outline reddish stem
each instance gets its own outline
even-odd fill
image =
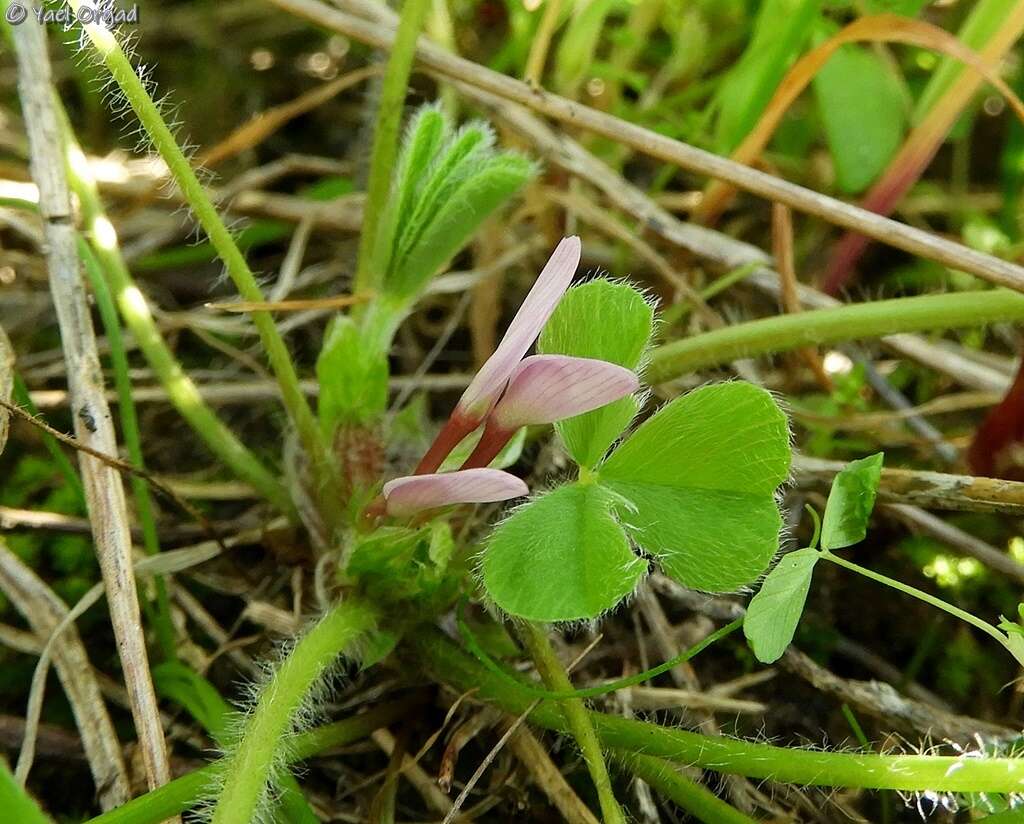
[[[483,468],[488,466],[501,451],[515,433],[514,429],[508,430],[503,428],[495,422],[493,418],[489,418],[485,427],[483,435],[471,454],[459,469]]]
[[[480,421],[466,416],[456,408],[416,468],[414,474],[418,475],[436,472],[444,460],[459,443],[479,426]]]

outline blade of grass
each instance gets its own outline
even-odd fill
[[[45,815],[36,803],[23,788],[18,785],[4,760],[0,756],[0,807],[8,817],[10,821],[20,824],[52,824],[51,819]]]
[[[654,385],[702,369],[712,368],[736,359],[787,351],[804,346],[816,346],[858,339],[881,337],[898,333],[975,326],[1001,321],[1024,320],[1024,296],[1005,290],[984,290],[883,300],[758,319],[733,325],[662,345],[653,350],[646,374],[647,380]]]

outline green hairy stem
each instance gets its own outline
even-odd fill
[[[87,824],[158,824],[196,805],[216,786],[218,777],[226,763],[221,760],[182,776],[163,786],[132,800],[118,808],[91,819]],[[328,749],[347,745],[366,737],[375,730],[399,720],[423,702],[425,694],[418,694],[388,703],[347,719],[298,735],[285,755],[290,763],[304,759]]]
[[[348,651],[375,624],[376,616],[370,607],[356,600],[348,600],[334,607],[302,637],[262,690],[256,706],[248,720],[237,748],[227,759],[223,784],[213,816],[213,824],[249,824],[266,796],[275,768],[283,763],[282,753],[294,728],[295,718],[313,689],[340,655]]]
[[[112,33],[100,25],[88,23],[83,28],[119,88],[135,113],[212,244],[241,296],[248,302],[262,302],[264,297],[254,275],[231,233],[221,218],[151,97]],[[301,389],[300,382],[286,345],[269,312],[252,312],[252,319],[281,391],[283,403],[320,482],[316,485],[322,496],[321,513],[327,518],[337,511],[336,501],[340,499],[335,474],[315,417]],[[72,0],[71,5],[76,11],[82,3]]]
[[[736,359],[786,351],[805,346],[824,345],[857,339],[875,338],[893,334],[983,325],[991,323],[1024,319],[1024,295],[1005,289],[992,289],[883,300],[771,317],[728,326],[657,347],[652,352],[645,378],[652,384],[667,381],[692,372],[726,363]]]
[[[624,824],[625,819],[614,793],[599,741],[582,700],[577,698],[560,701],[560,709],[565,721],[580,749],[597,792],[605,824]],[[567,673],[552,648],[545,629],[541,626],[532,622],[522,622],[519,626],[521,636],[542,678],[549,689],[560,691],[572,690],[572,684]]]
[[[430,0],[404,0],[395,42],[392,48],[381,90],[378,114],[373,142],[365,208],[359,246],[358,265],[354,286],[357,293],[379,289],[384,273],[373,270],[372,258],[381,217],[389,195],[398,152],[398,140],[404,104],[418,37],[431,4]]]
[[[695,733],[589,711],[589,717],[602,744],[615,752],[632,752],[725,773],[805,785],[913,791],[1014,793],[1024,791],[1024,759],[841,753],[787,748]],[[409,639],[420,661],[436,677],[460,690],[477,689],[476,695],[510,713],[523,713],[533,700],[489,671],[437,630],[421,630]],[[570,731],[556,702],[543,701],[530,715],[530,721],[541,727],[562,732]]]
[[[217,457],[242,480],[250,484],[265,498],[285,513],[292,513],[294,508],[288,492],[278,480],[219,418],[201,397],[195,385],[181,367],[157,328],[145,297],[135,284],[123,257],[112,225],[106,215],[93,177],[65,117],[62,124],[69,182],[80,203],[83,222],[91,248],[102,268],[102,273],[123,319],[172,404]]]

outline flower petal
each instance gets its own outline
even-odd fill
[[[556,355],[534,355],[523,360],[510,377],[508,387],[492,413],[493,421],[504,430],[514,430],[525,425],[550,423],[598,408],[636,391],[639,385],[638,377],[630,370],[603,360]]]
[[[500,395],[513,371],[536,339],[571,282],[581,258],[581,242],[577,236],[562,239],[545,265],[495,351],[478,372],[460,400],[457,408],[479,420],[488,413]]]
[[[501,470],[486,468],[477,468],[446,473],[408,476],[394,479],[386,483],[383,488],[387,514],[394,516],[409,516],[428,509],[459,503],[481,503],[502,501],[528,494],[528,486],[519,478]]]

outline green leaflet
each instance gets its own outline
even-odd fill
[[[535,621],[562,621],[596,617],[612,607],[633,590],[646,571],[647,563],[633,553],[626,536],[612,514],[614,497],[598,485],[577,483],[562,486],[521,507],[495,529],[487,544],[482,566],[483,581],[490,596],[506,612]]]
[[[715,100],[719,112],[715,138],[715,151],[726,155],[733,151],[754,126],[789,66],[805,46],[818,20],[820,0],[764,0],[759,10],[752,37],[742,56],[720,85]]]
[[[537,350],[546,354],[561,354],[605,360],[635,370],[640,365],[650,341],[653,328],[653,309],[640,292],[628,285],[599,278],[569,289],[542,332]],[[626,397],[598,409],[557,423],[556,428],[569,453],[580,466],[591,468],[597,464],[636,414],[638,401],[632,397]]]
[[[835,169],[837,186],[846,194],[856,194],[867,188],[886,167],[902,142],[908,113],[908,96],[899,77],[889,65],[873,52],[863,47],[850,44],[840,47],[813,80],[813,88]]]
[[[635,542],[657,557],[665,572],[685,585],[708,591],[732,591],[757,579],[777,550],[781,520],[775,500],[776,489],[787,477],[791,458],[787,420],[769,392],[747,383],[735,382],[704,386],[669,403],[636,430],[599,469],[600,482],[620,496],[619,514]]]
[[[425,107],[413,120],[407,133],[398,165],[396,180],[375,247],[373,265],[383,271],[386,292],[403,301],[413,301],[433,275],[465,245],[482,222],[525,184],[535,171],[534,163],[512,152],[495,152],[493,132],[482,122],[471,122],[454,133],[437,107]]]
[[[504,611],[532,620],[549,621],[590,619],[613,607],[634,588],[648,566],[633,550],[630,541],[657,558],[665,572],[686,585],[709,591],[732,591],[757,579],[776,552],[781,521],[775,499],[776,489],[788,475],[790,456],[788,424],[770,393],[751,384],[736,382],[705,386],[671,402],[639,427],[587,481],[563,486],[519,508],[495,530],[486,547],[482,565],[484,587]]]
[[[830,550],[845,547],[859,542],[864,539],[880,480],[884,454],[878,453],[869,457],[853,461],[837,474],[832,484],[822,523],[821,547]]]
[[[791,642],[804,607],[814,568],[819,556],[815,548],[803,548],[785,555],[765,579],[759,591],[749,603],[744,624],[744,632],[758,660],[767,664],[776,661],[785,651]]]

